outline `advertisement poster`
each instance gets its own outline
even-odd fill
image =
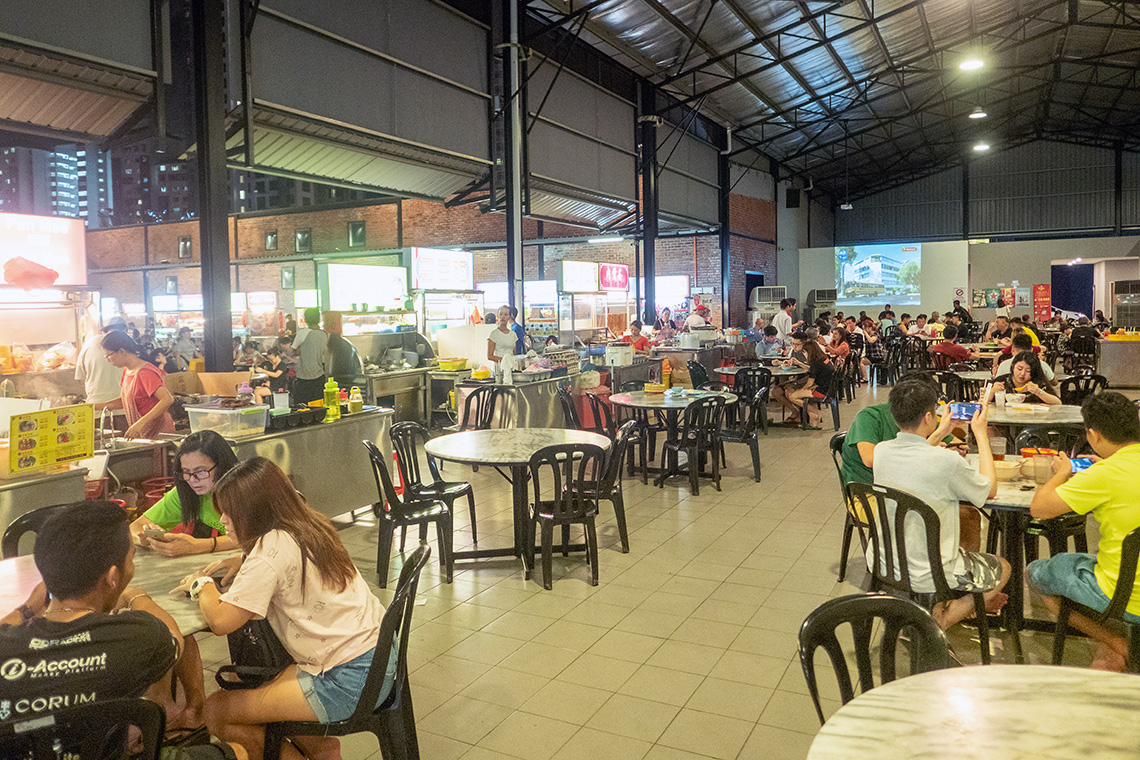
[[[93,405],[81,404],[10,416],[10,458],[9,465],[11,476],[20,476],[50,468],[56,465],[90,458],[94,452],[94,418]]]
[[[1016,307],[1029,307],[1032,305],[1031,296],[1031,289],[1027,287],[1019,287],[1015,289],[1016,304],[1015,302]]]
[[[82,285],[87,283],[84,221],[80,219],[7,213],[0,213],[0,286],[14,286],[25,290]]]
[[[971,304],[971,308],[987,308],[986,295],[986,290],[976,288],[972,290]]]
[[[1016,289],[1011,287],[1002,287],[1000,290],[1000,297],[1004,302],[1006,306],[1014,306],[1016,298]]]
[[[560,262],[559,275],[560,291],[566,293],[586,293],[599,291],[599,265],[594,262],[569,261],[564,260]]]
[[[1033,313],[1035,322],[1044,322],[1051,318],[1051,284],[1036,284],[1032,286]]]
[[[989,288],[985,290],[986,301],[985,308],[996,308],[998,299],[999,299],[1001,293],[999,289],[995,288]]]
[[[629,287],[629,271],[628,266],[620,264],[603,263],[599,265],[599,282],[600,286],[603,291],[628,291]]]

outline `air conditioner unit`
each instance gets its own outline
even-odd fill
[[[803,318],[806,322],[811,323],[817,319],[819,315],[825,312],[834,310],[836,304],[837,294],[837,289],[814,289],[808,292],[806,300],[806,306],[803,313]]]
[[[757,286],[751,291],[749,299],[748,322],[749,326],[754,325],[757,318],[763,318],[767,325],[779,310],[781,301],[787,297],[787,286]]]

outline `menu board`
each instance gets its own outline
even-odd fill
[[[249,311],[257,313],[265,313],[274,311],[277,307],[277,293],[274,291],[261,291],[257,292],[246,292],[246,299]]]
[[[84,220],[54,216],[40,216],[0,212],[0,286],[13,286],[27,290],[52,287],[78,286],[87,284]]]
[[[559,291],[565,293],[595,293],[599,291],[599,265],[594,262],[570,261],[562,260],[558,269],[559,279]]]
[[[94,453],[94,413],[92,404],[79,404],[11,416],[9,438],[10,442],[9,469],[13,477],[41,471],[60,464],[91,458]]]
[[[178,296],[174,295],[156,295],[152,297],[152,309],[156,312],[175,312],[179,311],[178,304]]]
[[[412,249],[413,263],[413,288],[428,290],[472,290],[474,285],[472,252],[441,249],[420,248],[416,247]]]
[[[202,294],[177,295],[178,311],[203,311],[204,307],[203,298]]]
[[[1032,286],[1033,309],[1034,319],[1037,322],[1043,322],[1048,320],[1052,317],[1051,296],[1051,284],[1036,284]]]
[[[599,265],[599,280],[600,286],[603,291],[628,291],[629,287],[629,269],[627,265],[608,263],[603,263]]]

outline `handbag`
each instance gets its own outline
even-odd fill
[[[251,620],[227,636],[232,665],[220,666],[215,677],[220,688],[228,690],[249,689],[257,688],[272,680],[294,661],[277,637],[266,619]]]

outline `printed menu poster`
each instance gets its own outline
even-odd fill
[[[1036,284],[1032,286],[1034,320],[1040,322],[1046,321],[1051,318],[1051,284]]]
[[[92,404],[82,404],[15,415],[11,415],[10,434],[10,455],[9,468],[12,476],[26,475],[66,463],[91,458],[94,453],[94,413]]]

